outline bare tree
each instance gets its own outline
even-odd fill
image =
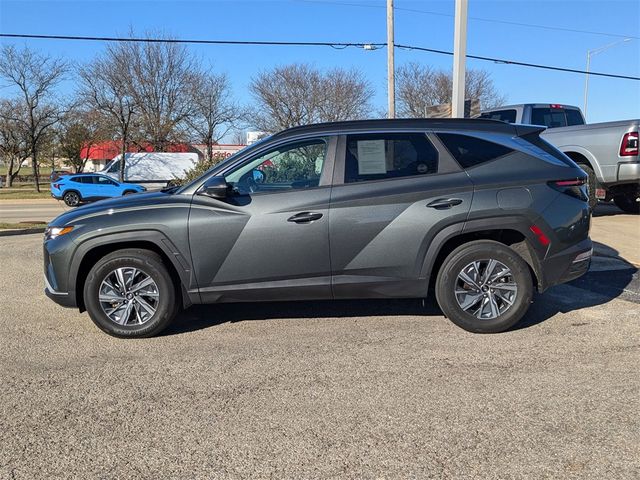
[[[245,130],[241,129],[237,128],[239,129],[234,129],[231,138],[231,143],[235,145],[247,145],[247,133]]]
[[[428,107],[451,102],[452,86],[452,73],[439,70],[435,70],[430,67],[415,63],[409,63],[399,68],[396,73],[398,103],[400,115],[406,117],[423,117],[427,116]],[[479,100],[481,109],[491,108],[505,102],[505,97],[497,91],[488,72],[484,70],[467,70],[465,85],[465,99]]]
[[[28,142],[28,135],[22,123],[16,120],[17,112],[23,107],[19,101],[5,100],[0,100],[0,152],[7,166],[6,179],[6,186],[11,187],[15,179],[19,173],[25,160],[29,157],[30,153]]]
[[[121,157],[119,173],[119,180],[124,182],[126,156],[131,134],[138,112],[138,105],[135,97],[131,92],[129,86],[129,60],[126,49],[122,48],[121,44],[109,44],[104,54],[100,55],[89,64],[81,67],[78,71],[81,81],[79,96],[90,109],[102,113],[108,120],[121,144]]]
[[[164,151],[169,144],[183,139],[178,138],[180,124],[185,122],[191,111],[189,88],[192,79],[199,66],[195,58],[184,45],[168,42],[125,42],[112,47],[118,54],[127,58],[125,81],[130,96],[138,107],[141,138],[152,145],[157,150]],[[170,40],[170,37],[156,34],[152,36]]]
[[[19,102],[21,106],[11,120],[17,123],[26,134],[28,147],[31,159],[36,191],[40,191],[38,173],[38,155],[42,141],[47,132],[58,122],[63,111],[54,101],[55,88],[63,79],[68,70],[68,66],[63,60],[40,54],[33,51],[26,47],[18,49],[11,45],[5,45],[0,52],[0,76],[8,85],[17,89]]]
[[[373,95],[373,91],[370,85],[357,70],[334,69],[324,74],[317,69],[305,64],[293,64],[275,68],[260,74],[251,81],[250,88],[256,102],[251,121],[254,127],[264,131],[274,131],[299,125],[321,122],[363,118],[371,113],[370,101]]]
[[[213,160],[213,146],[233,127],[236,122],[242,118],[242,113],[239,107],[231,100],[229,84],[227,76],[223,74],[202,73],[192,75],[189,85],[189,97],[190,113],[186,118],[186,123],[191,131],[191,137],[206,145],[206,161],[210,164]]]
[[[65,115],[61,122],[58,134],[59,153],[66,158],[73,168],[75,173],[79,173],[83,171],[90,157],[92,149],[98,142],[106,139],[108,134],[104,119],[104,114],[98,111],[78,108],[74,108]]]

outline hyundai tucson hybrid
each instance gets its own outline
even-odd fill
[[[44,237],[44,270],[47,295],[61,305],[86,310],[99,329],[118,337],[150,337],[165,329],[180,310],[193,304],[334,299],[425,298],[433,293],[445,316],[465,330],[484,333],[505,331],[526,314],[534,293],[581,276],[588,270],[593,246],[588,235],[590,219],[584,173],[572,160],[538,137],[543,128],[488,120],[397,120],[335,122],[291,128],[247,147],[188,184],[161,191],[108,200],[66,212],[49,224]]]

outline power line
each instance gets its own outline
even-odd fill
[[[466,57],[468,58],[502,64],[514,65],[549,70],[592,75],[612,78],[634,80],[640,80],[640,77],[590,71],[561,67],[510,60],[491,57],[481,56],[467,54]],[[408,50],[413,50],[452,56],[454,52],[407,45],[396,44],[396,47]]]
[[[82,36],[60,35],[18,34],[0,33],[0,38],[44,39],[59,40],[94,41],[119,42],[162,43],[193,44],[218,45],[256,45],[279,46],[326,46],[341,49],[341,48],[354,47],[370,50],[385,47],[387,43],[362,43],[340,42],[302,42],[280,41],[256,41],[222,40],[186,39],[158,38],[113,37],[101,36]]]
[[[124,42],[161,43],[199,44],[220,45],[251,45],[274,46],[326,46],[338,49],[353,47],[369,50],[373,50],[386,47],[386,43],[327,42],[256,41],[222,40],[174,39],[151,38],[105,37],[58,35],[16,34],[0,33],[0,38],[44,39],[55,40]],[[586,74],[603,77],[632,80],[639,81],[640,77],[600,72],[596,72],[542,64],[531,63],[499,58],[466,54],[468,58],[495,63],[573,73]],[[395,44],[395,47],[408,50],[412,50],[451,56],[454,52],[411,45]]]
[[[640,39],[640,36],[634,35],[628,35],[606,32],[577,29],[572,28],[528,23],[503,20],[480,17],[471,17],[470,15],[469,20],[525,27],[568,32],[623,38],[627,38]],[[384,8],[384,5],[371,5],[346,2],[321,0],[296,0],[305,3],[312,3],[338,5],[365,8]],[[395,7],[395,10],[416,13],[453,18],[453,14],[425,10],[403,7]]]

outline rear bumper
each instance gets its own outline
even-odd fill
[[[636,182],[640,181],[640,161],[630,161],[628,162],[619,162],[617,175],[619,183]]]
[[[579,243],[556,254],[547,258],[541,262],[542,271],[544,279],[540,290],[543,291],[552,286],[564,283],[569,282],[585,274],[589,268],[593,251],[591,238],[587,238]]]

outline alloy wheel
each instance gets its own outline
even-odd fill
[[[99,289],[99,302],[102,309],[110,320],[119,325],[139,325],[144,324],[152,318],[158,308],[159,300],[159,290],[155,281],[146,273],[140,269],[131,267],[121,267],[109,273],[103,280]]]
[[[503,314],[514,304],[518,290],[512,271],[504,264],[494,259],[473,261],[463,268],[457,277],[455,287],[455,298],[461,309],[479,319],[492,320]]]

